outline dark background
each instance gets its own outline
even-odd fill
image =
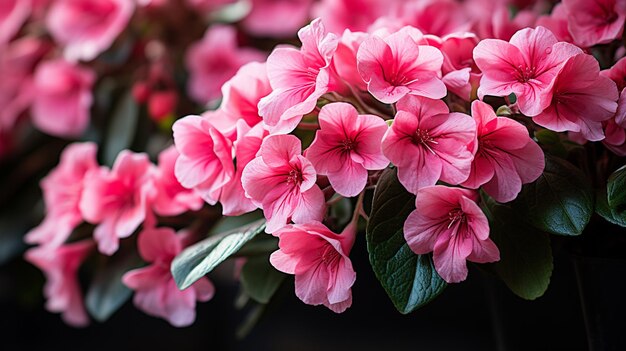
[[[39,271],[18,259],[0,267],[0,350],[42,349],[53,350],[113,350],[117,349],[152,350],[438,350],[587,350],[587,339],[572,256],[566,252],[556,252],[554,270],[550,286],[545,295],[534,301],[525,301],[515,296],[504,285],[489,274],[472,265],[466,282],[448,286],[440,296],[428,305],[408,315],[397,312],[376,279],[367,261],[364,242],[360,237],[351,256],[357,273],[357,280],[353,288],[353,306],[339,316],[322,306],[308,306],[298,300],[293,291],[293,279],[288,280],[271,303],[266,313],[249,335],[242,340],[236,340],[235,331],[247,312],[236,310],[233,302],[238,290],[236,283],[214,279],[218,291],[212,301],[198,305],[196,323],[191,327],[179,329],[170,326],[167,322],[145,315],[128,302],[105,323],[94,322],[85,329],[76,329],[66,326],[58,315],[45,311],[41,290],[25,289],[33,280],[43,284],[43,277]]]

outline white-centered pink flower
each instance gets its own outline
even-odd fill
[[[64,243],[71,233],[83,220],[79,205],[84,187],[85,176],[90,171],[98,169],[98,164],[96,159],[97,145],[91,142],[70,144],[62,153],[59,165],[46,176],[41,182],[46,211],[46,216],[41,224],[27,233],[25,240],[29,243],[36,243],[48,246],[58,246]]]
[[[592,1],[584,0],[563,0],[563,5],[567,13],[568,23],[568,28],[573,38],[575,43],[583,47],[589,47],[598,44],[605,44],[622,36],[624,25],[626,18],[626,3],[622,0],[596,0]]]
[[[295,275],[295,295],[308,305],[323,305],[337,313],[344,312],[352,303],[352,297],[351,288],[356,279],[356,274],[353,268],[349,255],[355,239],[355,232],[353,226],[349,226],[340,234],[334,233],[320,222],[315,221],[302,224],[289,225],[275,233],[279,238],[279,249],[270,256],[270,262],[277,269],[282,272]]]
[[[415,194],[420,188],[433,185],[440,179],[449,184],[458,184],[466,180],[470,173],[473,154],[469,147],[476,137],[476,124],[470,116],[460,113],[450,113],[446,104],[440,100],[434,100],[422,97],[408,96],[398,102],[397,106],[398,110],[393,123],[384,136],[382,143],[383,154],[398,168],[398,176],[400,181],[408,191]]]
[[[507,117],[497,117],[490,105],[476,99],[471,106],[472,114],[477,126],[477,141],[472,143],[475,155],[468,179],[460,184],[466,187],[476,189],[481,186],[486,193],[499,202],[509,202],[516,198],[521,190],[522,184],[533,182],[542,174],[545,164],[543,151],[530,137],[527,129],[521,124]]]
[[[420,38],[416,38],[414,34],[421,35],[418,31],[411,27],[406,27],[383,38],[375,34],[366,39],[360,46],[357,53],[358,71],[368,87],[368,91],[377,99],[385,103],[394,103],[407,95],[414,95],[427,97],[435,99],[443,98],[447,92],[445,85],[440,78],[443,56],[439,50],[433,46],[421,45],[417,42]]]
[[[325,210],[325,201],[324,194],[316,183],[316,172],[310,161],[301,155],[301,141],[293,135],[273,135],[265,138],[257,157],[248,163],[242,173],[242,184],[247,196],[262,209],[267,220],[266,232],[273,233],[284,226],[291,220],[295,223],[305,223],[312,220],[322,220]]]
[[[156,194],[152,205],[156,214],[164,216],[175,216],[190,210],[193,211],[199,210],[205,202],[195,190],[183,187],[177,179],[175,175],[175,164],[179,154],[174,146],[170,146],[159,154],[158,159],[158,164],[154,176],[154,183]]]
[[[81,135],[89,125],[90,117],[90,109],[93,103],[93,95],[92,90],[96,77],[95,73],[91,69],[73,64],[63,59],[43,62],[37,67],[34,76],[34,86],[35,92],[31,110],[33,123],[39,130],[58,137],[75,137]]]
[[[261,62],[265,60],[265,55],[256,49],[239,47],[237,40],[237,33],[235,27],[224,25],[214,25],[208,28],[201,40],[191,45],[186,53],[185,60],[186,67],[189,72],[188,91],[191,97],[198,103],[205,104],[221,97],[221,86],[228,80],[233,77],[239,68],[246,63],[254,61]]]
[[[267,71],[270,84],[273,89],[272,93],[262,99],[259,104],[259,112],[272,133],[287,133],[292,131],[300,121],[302,116],[313,111],[316,106],[318,98],[324,94],[337,88],[337,78],[331,63],[338,44],[338,38],[333,33],[327,33],[321,21],[317,19],[297,33],[303,46],[299,49],[288,46],[279,46],[272,51],[267,60]]]
[[[299,29],[306,24],[309,17],[310,10],[313,0],[252,0],[250,12],[241,22],[245,30],[255,36],[264,37],[279,37],[277,38],[291,37]]]
[[[63,320],[68,324],[77,327],[83,327],[89,325],[89,319],[83,303],[83,296],[77,275],[78,270],[80,266],[94,248],[93,241],[89,240],[80,241],[56,247],[46,246],[39,246],[28,250],[25,254],[25,260],[33,264],[43,271],[46,277],[46,282],[44,288],[44,294],[47,299],[46,306],[48,311],[62,313]]]
[[[197,190],[206,202],[214,204],[218,201],[221,189],[226,184],[234,177],[235,171],[233,160],[233,141],[225,136],[206,118],[198,116],[187,116],[175,122],[172,128],[175,144],[180,156],[176,159],[175,170],[176,177],[183,187]]]
[[[31,0],[4,0],[0,2],[0,47],[4,46],[7,43],[16,35],[24,23],[28,18],[31,12]]]
[[[243,119],[251,128],[263,120],[259,115],[258,104],[261,99],[271,93],[272,91],[267,75],[266,63],[251,62],[242,66],[233,77],[221,87],[223,98],[220,108],[226,113],[228,121],[232,128],[238,119]]]
[[[138,249],[141,256],[150,265],[127,272],[121,279],[124,284],[136,292],[133,299],[135,306],[150,315],[166,319],[172,325],[178,327],[189,326],[194,322],[196,314],[195,309],[196,301],[208,302],[214,295],[214,286],[205,276],[185,290],[179,290],[170,271],[171,263],[175,256],[182,251],[183,245],[181,240],[184,234],[176,234],[172,228],[145,228],[138,236]]]
[[[420,189],[416,195],[416,209],[408,217],[404,224],[404,236],[411,250],[417,254],[426,254],[432,252],[435,269],[444,280],[449,283],[455,283],[465,280],[468,272],[466,261],[479,263],[494,262],[500,259],[499,250],[489,237],[489,224],[486,217],[476,202],[478,198],[478,193],[474,191],[437,185]]]
[[[89,222],[97,225],[94,231],[94,237],[98,244],[99,251],[104,254],[111,255],[117,251],[119,246],[119,239],[129,237],[141,225],[150,209],[150,202],[154,195],[154,186],[152,180],[154,168],[145,153],[134,153],[124,149],[117,157],[111,170],[104,167],[91,171],[85,176],[84,189],[79,206],[84,219]]]
[[[552,100],[552,83],[566,60],[571,57],[583,51],[574,45],[563,42],[558,42],[555,36],[548,30],[543,27],[539,26],[534,29],[526,28],[515,33],[509,42],[496,39],[486,39],[481,41],[474,50],[474,61],[483,74],[478,91],[479,98],[485,95],[500,96],[507,96],[512,93],[516,94],[518,107],[522,113],[528,116],[536,116],[549,106]]]
[[[386,123],[382,118],[372,115],[359,115],[356,109],[348,103],[333,103],[323,106],[319,115],[320,128],[316,134],[315,139],[307,150],[305,154],[315,168],[318,174],[326,175],[336,192],[347,197],[356,196],[365,188],[368,176],[368,170],[377,170],[384,169],[389,164],[389,160],[383,155],[381,147],[382,138],[388,128]]]
[[[570,58],[566,61],[552,85],[552,100],[548,108],[532,119],[534,122],[551,130],[559,132],[567,131],[580,132],[585,139],[592,141],[598,141],[603,139],[602,122],[610,119],[614,116],[617,109],[618,91],[615,84],[611,79],[599,74],[599,64],[593,56],[585,54],[580,54]]]
[[[135,2],[127,0],[56,0],[51,5],[46,18],[46,26],[55,40],[64,47],[64,54],[67,59],[73,61],[79,60],[90,61],[110,47],[122,31],[126,28],[134,11]]]

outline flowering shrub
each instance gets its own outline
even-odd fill
[[[12,0],[0,4],[0,154],[5,180],[46,175],[41,181],[45,219],[24,237],[32,245],[23,257],[45,273],[47,309],[61,313],[68,324],[84,327],[93,318],[104,321],[132,295],[136,308],[179,327],[194,323],[196,303],[209,301],[220,287],[209,280],[214,269],[233,257],[238,263],[232,278],[240,280],[245,294],[257,303],[266,305],[286,278],[295,280],[295,295],[306,304],[321,305],[339,314],[360,301],[351,292],[358,275],[349,256],[354,245],[366,245],[373,271],[400,313],[409,313],[436,298],[448,286],[471,278],[472,265],[493,273],[521,298],[534,299],[546,292],[552,272],[551,236],[591,236],[585,229],[596,220],[626,227],[626,167],[626,50],[622,42],[626,1],[430,1],[324,0],[320,1],[100,0]],[[8,185],[2,205],[7,208],[27,184]],[[20,168],[22,159],[33,165]]]

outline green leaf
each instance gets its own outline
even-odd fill
[[[407,192],[403,186],[398,181],[395,169],[387,169],[381,176],[376,188],[366,236],[370,262],[375,274],[395,306],[401,313],[406,314],[428,303],[441,293],[446,286],[445,281],[436,273],[430,255],[417,255],[412,252],[404,239],[403,228],[404,222],[411,211],[415,209],[415,196]]]
[[[544,172],[535,182],[524,185],[517,199],[511,203],[513,208],[530,224],[539,230],[554,234],[571,236],[581,234],[592,216],[594,209],[594,196],[591,184],[585,175],[577,168],[567,161],[546,154],[546,164]]]
[[[602,190],[598,192],[596,198],[596,213],[609,222],[626,228],[626,210],[622,211],[618,211],[618,210],[610,207],[608,203],[606,191]]]
[[[253,299],[260,303],[267,304],[285,279],[286,275],[273,267],[269,261],[269,255],[257,256],[248,258],[241,271],[241,283],[246,293]]]
[[[177,285],[181,290],[186,289],[240,249],[243,245],[259,234],[264,232],[265,225],[262,221],[258,221],[244,227],[225,233],[212,236],[193,245],[182,251],[173,261],[171,267],[171,271]]]
[[[100,265],[95,274],[86,295],[86,307],[91,316],[100,322],[104,322],[130,298],[132,291],[122,283],[122,277],[125,273],[138,266],[141,261],[139,257],[131,250],[126,252],[118,252],[115,256],[103,258]]]
[[[608,205],[614,210],[618,211],[622,211],[626,209],[626,165],[617,170],[609,177],[607,185],[607,197]]]
[[[121,96],[113,113],[111,122],[108,127],[107,131],[107,135],[104,147],[103,155],[105,164],[112,166],[119,152],[127,148],[131,145],[135,135],[139,114],[139,109],[130,91],[127,91]]]
[[[563,144],[559,133],[554,132],[546,129],[542,129],[535,132],[535,136],[541,146],[545,150],[550,154],[562,158],[566,158],[568,153],[567,150]]]
[[[483,209],[489,220],[490,226],[490,237],[500,250],[500,261],[489,265],[511,290],[517,295],[528,300],[533,300],[543,295],[548,288],[553,268],[553,260],[549,235],[532,227],[516,216],[515,210],[505,205],[498,204],[494,201],[482,201]]]

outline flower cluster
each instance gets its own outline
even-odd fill
[[[138,46],[148,60],[131,83],[133,102],[146,105],[146,113],[165,136],[173,135],[172,144],[162,142],[152,153],[121,150],[110,167],[99,166],[96,142],[71,143],[62,153],[60,164],[41,181],[47,213],[42,223],[27,234],[26,242],[39,245],[27,252],[25,258],[47,273],[48,310],[63,312],[66,322],[80,326],[88,322],[77,277],[78,269],[90,253],[115,257],[121,252],[135,252],[149,265],[142,268],[128,267],[121,282],[134,291],[135,306],[178,327],[194,323],[196,301],[209,301],[215,289],[205,275],[231,255],[247,256],[241,276],[248,274],[245,266],[259,262],[244,254],[253,250],[255,241],[270,242],[271,249],[260,252],[281,283],[285,274],[295,276],[295,295],[308,305],[322,305],[339,314],[351,306],[356,273],[349,256],[365,226],[372,267],[390,296],[413,282],[393,282],[391,266],[403,266],[404,260],[381,265],[375,246],[394,231],[411,256],[425,259],[423,269],[433,268],[430,293],[436,296],[447,283],[460,283],[468,277],[468,263],[508,265],[515,261],[503,249],[508,236],[497,227],[511,207],[531,218],[522,223],[540,234],[580,235],[594,211],[593,188],[600,189],[596,211],[611,224],[626,225],[620,198],[609,191],[616,177],[609,177],[626,155],[626,51],[620,42],[626,17],[626,0],[564,1],[555,5],[545,1],[423,0],[401,1],[350,0],[254,1],[250,11],[239,19],[243,31],[253,36],[283,38],[296,32],[301,46],[279,44],[269,53],[239,44],[235,26],[211,25],[200,38],[189,40],[181,58],[169,51],[176,44],[156,39]],[[178,6],[166,0],[55,0],[50,3],[15,0],[0,7],[0,46],[0,70],[10,78],[0,83],[0,100],[8,106],[0,114],[0,136],[13,132],[22,113],[29,108],[34,127],[51,135],[69,138],[88,134],[95,86],[105,86],[107,50],[118,44],[117,55],[124,55],[124,30],[136,22],[151,23],[153,11],[167,11]],[[241,218],[247,212],[262,219],[263,225],[202,237],[219,217]],[[33,36],[11,40],[27,20],[46,29],[55,44]],[[188,0],[184,6],[211,14],[228,5],[217,1]],[[176,59],[186,70],[187,95],[177,93]],[[245,282],[248,294],[262,303],[267,300]],[[556,177],[574,186],[551,188],[551,181]],[[575,157],[593,154],[592,165]],[[337,215],[339,207],[349,206],[348,215]],[[570,225],[559,225],[560,215],[568,218]],[[546,200],[532,197],[549,190]],[[383,260],[403,260],[400,254]]]

